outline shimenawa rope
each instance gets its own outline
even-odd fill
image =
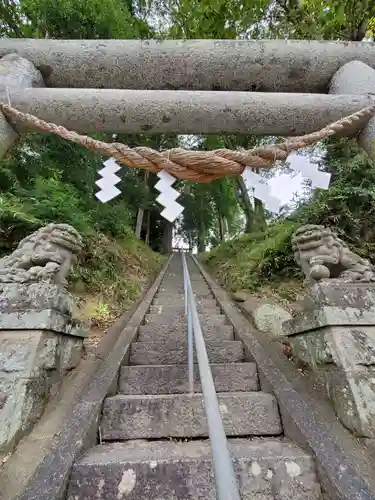
[[[53,133],[65,139],[107,156],[114,157],[118,162],[133,168],[139,168],[154,172],[165,170],[177,178],[191,181],[208,182],[226,176],[241,174],[246,166],[257,169],[268,168],[278,160],[285,161],[291,151],[306,147],[339,133],[343,135],[348,131],[353,132],[353,124],[365,124],[368,119],[375,115],[375,106],[367,107],[335,122],[316,132],[293,138],[280,143],[243,151],[223,149],[208,151],[192,151],[179,148],[161,152],[145,147],[137,147],[131,148],[121,143],[108,143],[68,130],[63,127],[40,119],[30,114],[21,112],[8,104],[0,104],[0,108],[7,118],[17,123],[22,123],[47,132]]]

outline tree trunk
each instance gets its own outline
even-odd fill
[[[149,209],[147,212],[147,224],[146,231],[145,242],[148,246],[150,243],[150,221],[151,213]]]
[[[136,239],[139,240],[141,239],[141,234],[143,222],[144,211],[143,207],[138,209],[137,218],[135,232]]]
[[[198,253],[204,253],[206,249],[205,242],[205,237],[200,232],[198,235]]]
[[[136,227],[135,231],[136,239],[139,240],[141,239],[142,228],[143,224],[144,216],[144,211],[145,213],[144,207],[140,206],[138,210],[137,215]],[[149,191],[149,173],[150,172],[146,171],[143,174],[143,180],[144,184],[146,187],[147,191]]]
[[[229,232],[229,228],[228,219],[226,218],[223,219],[224,225],[224,234],[230,233]]]
[[[166,221],[163,232],[163,237],[162,250],[164,254],[171,254],[173,251],[173,241],[172,243],[173,237],[173,225],[170,221]]]
[[[257,230],[261,229],[265,229],[266,225],[266,221],[264,205],[262,201],[258,199],[254,198],[254,208],[256,223],[256,228]],[[257,168],[256,167],[255,171],[259,176],[259,169]]]
[[[246,218],[246,222],[245,233],[251,233],[254,229],[254,210],[244,181],[242,176],[237,176],[236,180],[237,186],[239,190],[241,199],[240,204],[243,210],[244,214]]]
[[[222,243],[225,239],[225,219],[219,214],[218,213],[218,217],[219,235],[220,240]]]
[[[190,231],[189,230],[188,236],[189,252],[192,253],[193,249],[193,241],[192,236]]]
[[[205,227],[203,221],[200,221],[200,223],[198,229],[198,253],[204,253],[206,248],[206,234]]]
[[[257,230],[266,228],[266,220],[265,215],[264,206],[261,200],[255,198],[254,200],[255,212],[256,224],[256,228]]]

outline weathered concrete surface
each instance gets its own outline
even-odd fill
[[[262,389],[271,391],[277,397],[282,418],[284,432],[286,436],[312,452],[315,457],[320,480],[325,492],[325,497],[334,500],[373,500],[375,496],[375,484],[373,472],[373,460],[354,437],[341,425],[334,412],[330,403],[311,382],[301,375],[285,357],[276,351],[276,346],[268,341],[263,334],[252,328],[225,291],[207,274],[200,264],[196,261],[223,311],[234,326],[238,338],[242,339],[246,349],[252,356],[257,365]]]
[[[151,40],[95,40],[7,39],[0,40],[0,56],[16,51],[22,56],[31,60],[41,71],[49,87],[155,89],[228,90],[294,92],[325,92],[334,73],[344,64],[357,59],[375,68],[375,50],[372,43],[266,40],[262,41],[216,40],[169,40],[165,41]]]
[[[185,308],[183,303],[178,306],[164,305],[160,305],[154,304],[150,306],[149,313],[152,314],[157,314],[161,316],[165,314],[170,316],[173,312],[182,318],[186,317],[185,316]],[[198,313],[203,312],[208,315],[221,314],[221,309],[215,305],[210,306],[212,307],[204,307],[204,311],[197,305]]]
[[[294,356],[311,368],[326,389],[328,395],[332,400],[336,413],[345,426],[357,436],[375,438],[375,285],[371,284],[347,284],[334,280],[326,280],[313,286],[304,300],[305,310],[294,319],[283,324],[283,328],[291,343]]]
[[[337,415],[345,426],[358,436],[375,438],[375,326],[348,326],[342,325],[322,328],[302,333],[301,335],[296,334],[289,338],[293,348],[293,353],[295,357],[313,369],[316,375],[326,389],[328,395],[332,400]]]
[[[167,294],[160,294],[153,300],[153,305],[160,306],[165,306],[184,307],[184,294],[176,295],[172,297]],[[196,303],[198,312],[202,311],[209,310],[217,306],[216,300],[212,298],[202,298],[196,297]]]
[[[342,325],[355,327],[359,325],[366,326],[375,324],[375,284],[345,283],[339,280],[325,280],[313,285],[308,293],[301,302],[303,308],[302,312],[292,319],[283,323],[283,330],[284,334],[289,336],[311,330],[328,326]]]
[[[44,86],[42,75],[29,60],[22,58],[11,49],[6,55],[2,53],[0,57],[5,56],[0,59],[0,94],[5,102],[7,102],[7,92],[16,89],[24,89],[28,87]],[[12,145],[19,135],[16,132],[7,121],[0,111],[0,159]]]
[[[345,309],[350,311],[348,316],[364,324],[368,320],[370,325],[375,319],[375,315],[370,315],[375,309],[375,284],[367,283],[344,283],[339,280],[323,280],[310,287],[308,293],[301,299],[301,307],[307,311],[312,311],[320,306],[325,307],[330,307],[338,309]],[[358,310],[362,312],[358,316]]]
[[[180,393],[185,394],[189,392],[188,383],[188,373],[187,366],[181,365],[163,365],[159,366],[155,365],[147,366],[123,366],[121,370],[119,381],[119,393],[126,394],[165,394]],[[216,391],[219,392],[240,392],[255,391],[259,389],[259,382],[255,363],[234,363],[230,364],[212,364],[211,369]],[[194,369],[195,381],[194,388],[195,392],[201,392],[201,388],[199,372],[199,368],[195,364]]]
[[[185,327],[187,323],[187,317],[184,310],[179,312],[184,313],[182,314],[176,313],[178,314],[169,314],[165,311],[161,314],[156,313],[152,314],[150,313],[145,316],[145,326],[169,326],[181,324],[180,325]],[[218,327],[219,326],[228,325],[225,315],[218,314],[210,312],[209,314],[205,313],[198,313],[199,319],[202,326],[209,326],[211,323]]]
[[[58,333],[61,333],[78,337],[86,337],[89,332],[87,325],[82,324],[74,320],[68,315],[63,314],[53,309],[36,310],[32,309],[31,310],[17,311],[1,312],[0,321],[0,329],[7,330],[47,330]]]
[[[334,75],[330,84],[330,94],[345,94],[370,95],[375,95],[375,73],[374,69],[360,60],[356,60],[347,63],[341,67]],[[358,137],[359,143],[369,154],[375,160],[375,118],[372,118],[364,128],[362,132]]]
[[[170,342],[133,342],[131,347],[130,358],[130,364],[135,365],[150,365],[173,364],[187,364],[187,343],[168,341]],[[235,341],[206,342],[208,358],[211,363],[233,363],[243,361],[243,349],[242,342]],[[194,360],[196,358],[194,353]]]
[[[182,321],[177,315],[176,319],[167,316],[149,315],[150,316],[155,316],[160,320],[157,322],[150,321],[151,318],[147,318],[146,324],[141,326],[139,332],[138,342],[147,342],[158,341],[179,340],[187,342],[187,321],[185,317]],[[234,340],[233,329],[231,325],[225,324],[225,316],[216,316],[209,318],[205,315],[200,315],[199,319],[205,341],[218,341],[223,340],[225,341]]]
[[[210,445],[208,441],[196,441],[183,443],[134,441],[132,442],[107,444],[90,450],[74,467],[72,474],[67,500],[82,500],[120,498],[132,500],[150,500],[150,491],[153,498],[168,500],[192,499],[213,500],[217,498],[214,484]],[[321,500],[320,485],[316,482],[313,460],[299,448],[288,442],[268,439],[261,440],[231,439],[228,443],[243,500]]]
[[[73,313],[74,303],[73,295],[62,286],[43,282],[25,284],[21,283],[14,283],[0,284],[0,311],[21,311],[34,309],[38,310],[47,309],[53,309],[65,314],[70,315]]]
[[[144,439],[174,437],[186,438],[204,436],[208,436],[208,430],[202,395],[198,394],[188,395],[174,394],[170,395],[134,395],[130,396],[120,395],[108,398],[104,402],[101,426],[102,440]],[[281,433],[282,429],[276,400],[272,395],[260,392],[238,393],[222,393],[218,395],[219,404],[224,427],[228,436],[270,435],[277,435]]]
[[[59,335],[45,331],[9,331],[1,330],[0,335],[1,350],[0,355],[0,392],[3,396],[0,411],[0,450],[10,449],[24,434],[28,432],[41,416],[50,397],[53,386],[59,386],[66,373],[78,365],[82,356],[83,343],[81,338]]]
[[[224,100],[221,92],[144,90],[54,89],[29,89],[21,91],[11,90],[10,95],[12,105],[22,112],[33,114],[44,120],[83,133],[103,132],[133,134],[177,133],[182,134],[219,134],[223,133],[242,134],[293,136],[314,132],[343,117],[375,103],[375,97],[368,95],[353,95],[301,94],[253,92],[226,92]],[[359,129],[361,124],[356,122],[350,132],[353,134]]]

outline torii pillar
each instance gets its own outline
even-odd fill
[[[352,61],[345,64],[336,72],[331,81],[329,94],[347,94],[370,95],[375,96],[375,70],[364,63],[360,61]],[[375,160],[375,117],[373,117],[363,129],[357,139],[362,148],[367,151],[371,158]]]
[[[7,94],[15,90],[20,90],[33,87],[44,87],[44,81],[42,75],[29,60],[21,57],[17,54],[14,53],[6,55],[0,59],[0,101],[7,101]],[[8,122],[0,111],[0,159],[17,139],[18,134]]]

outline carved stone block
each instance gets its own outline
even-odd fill
[[[0,311],[7,312],[31,310],[53,309],[63,314],[72,315],[74,304],[74,299],[71,293],[66,290],[62,285],[53,284],[44,282],[37,282],[35,283],[8,283],[4,284],[0,283]]]
[[[41,330],[29,331],[3,331],[0,334],[0,451],[4,451],[13,445],[23,435],[28,432],[41,416],[52,391],[52,387],[57,390],[65,374],[77,366],[81,359],[83,348],[83,343],[81,338],[63,335]]]
[[[375,285],[338,284],[335,280],[326,280],[313,285],[305,301],[305,310],[295,318],[283,324],[283,331],[289,338],[295,357],[310,367],[323,384],[341,422],[357,436],[371,438],[375,438]]]

